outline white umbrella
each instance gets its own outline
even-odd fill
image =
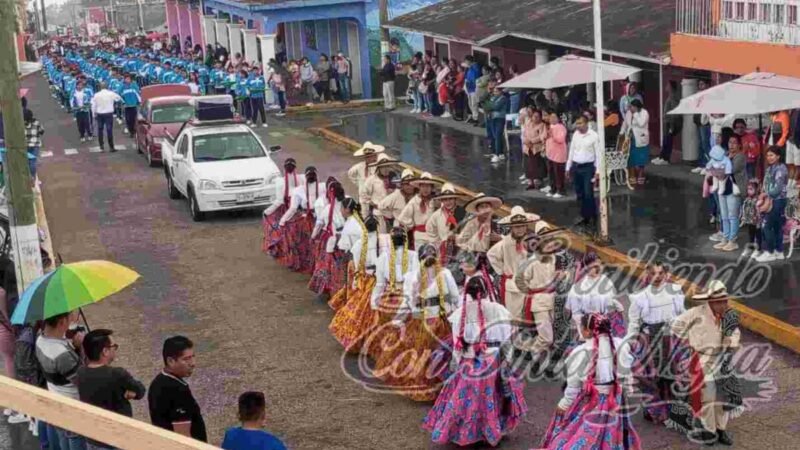
[[[547,89],[591,83],[595,82],[595,66],[599,64],[602,68],[604,81],[621,80],[626,78],[642,69],[626,65],[607,61],[598,62],[594,59],[571,55],[567,55],[524,73],[500,85],[503,89]]]
[[[678,106],[667,114],[759,114],[791,109],[800,108],[800,79],[763,72],[754,72],[734,80],[713,87],[697,93],[682,100]]]

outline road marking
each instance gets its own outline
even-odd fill
[[[78,150],[73,148],[68,148],[64,150],[65,155],[70,156],[68,155],[73,155],[78,154]]]
[[[98,153],[102,152],[101,148],[99,147],[90,147],[89,150],[90,153]]]
[[[45,158],[54,156],[52,151],[43,151],[40,153],[40,157]]]
[[[115,146],[115,148],[116,150],[121,151],[127,150],[127,147],[124,145],[119,145]]]
[[[274,137],[283,137],[284,135],[283,133],[279,132],[268,132],[269,136]]]

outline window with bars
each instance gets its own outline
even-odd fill
[[[757,19],[757,5],[754,3],[748,3],[747,6],[747,20],[750,21],[756,21]]]
[[[788,5],[788,10],[787,23],[791,25],[797,25],[798,13],[798,7],[795,5]]]
[[[729,20],[735,19],[734,18],[734,2],[732,1],[724,1],[723,4],[723,15],[724,19]]]
[[[773,19],[773,23],[779,24],[783,24],[784,23],[785,15],[785,5],[774,5],[773,8],[774,15]]]
[[[759,20],[761,22],[769,23],[772,19],[772,5],[770,4],[761,4]]]
[[[735,7],[735,19],[738,20],[744,20],[745,7],[745,3],[743,2],[736,2]]]

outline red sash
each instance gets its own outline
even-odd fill
[[[504,307],[506,304],[506,281],[511,279],[513,277],[512,276],[504,274],[503,274],[500,279],[499,293],[500,297],[500,302]]]
[[[532,309],[533,297],[534,295],[542,293],[550,293],[555,292],[555,287],[552,285],[545,286],[547,287],[536,289],[532,289],[528,290],[525,298],[524,307],[524,316],[526,321],[530,322],[534,321]]]

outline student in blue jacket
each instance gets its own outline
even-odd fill
[[[250,79],[248,81],[248,85],[251,108],[251,116],[253,127],[257,126],[257,121],[260,114],[262,127],[266,127],[265,98],[266,82],[261,72],[261,68],[256,65],[253,69]]]
[[[132,80],[130,73],[124,77],[125,80],[122,91],[120,95],[122,97],[124,105],[124,113],[126,126],[125,133],[128,133],[132,139],[135,134],[135,127],[138,107],[141,103],[140,89],[136,82]]]

